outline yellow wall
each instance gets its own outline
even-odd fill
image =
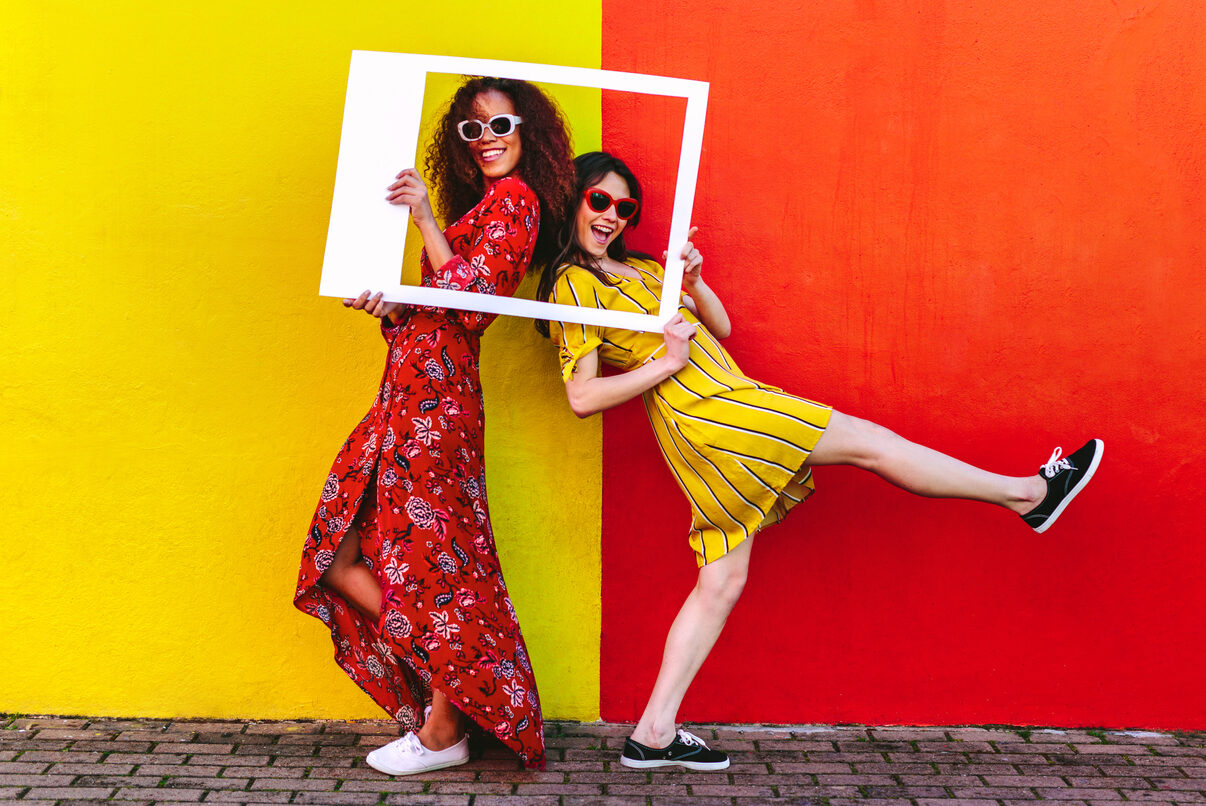
[[[453,23],[441,4],[365,3],[341,12],[329,3],[219,2],[78,4],[20,0],[0,5],[0,228],[4,293],[0,302],[0,467],[7,505],[3,593],[0,597],[6,660],[0,667],[0,711],[177,716],[352,717],[382,715],[331,662],[331,645],[322,625],[291,608],[297,558],[329,461],[370,402],[385,358],[373,320],[316,296],[351,49],[426,52],[598,67],[599,3],[458,4]],[[525,320],[499,320],[483,346],[491,504],[503,563],[533,656],[548,717],[593,719],[598,715],[599,421],[580,423],[567,410],[551,351]],[[599,108],[570,109],[579,151],[599,147]]]

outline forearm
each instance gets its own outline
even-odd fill
[[[673,375],[683,367],[683,363],[667,355],[648,362],[633,370],[616,375],[575,378],[567,383],[566,388],[571,408],[578,417],[583,418],[624,403],[642,394]]]
[[[453,253],[442,231],[433,217],[415,222],[423,240],[429,261],[434,268],[442,266],[454,257]]]
[[[702,279],[698,279],[687,292],[694,304],[694,313],[712,335],[719,339],[727,338],[731,333],[731,322],[722,302],[719,298]]]

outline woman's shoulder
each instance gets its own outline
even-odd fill
[[[572,263],[563,263],[557,270],[557,284],[577,286],[599,284],[600,282],[593,272],[586,268]]]
[[[564,302],[567,297],[573,299],[575,304],[582,304],[586,299],[592,302],[607,285],[590,270],[577,264],[563,263],[557,270],[556,280],[554,284],[553,297]]]
[[[526,204],[538,205],[538,198],[534,190],[519,176],[512,174],[498,180],[491,185],[483,199],[487,200],[501,198],[509,198],[517,202],[521,201]]]

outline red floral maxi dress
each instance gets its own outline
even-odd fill
[[[475,722],[515,751],[528,767],[544,767],[543,724],[533,671],[501,570],[488,515],[483,458],[483,405],[478,371],[479,337],[495,316],[477,312],[410,306],[396,325],[383,319],[382,332],[389,346],[388,361],[374,405],[344,443],[326,480],[303,553],[294,605],[330,626],[337,664],[406,730],[417,729],[435,687]],[[444,231],[455,257],[433,272],[425,252],[422,257],[422,283],[427,286],[509,295],[515,291],[530,260],[540,222],[537,195],[520,179],[508,176],[492,185],[480,204]],[[375,573],[384,591],[380,620],[368,619],[337,594],[318,583],[353,522],[365,564]]]

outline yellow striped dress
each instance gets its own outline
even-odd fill
[[[680,302],[680,311],[686,320],[697,324],[697,333],[690,343],[688,366],[643,394],[643,401],[661,451],[692,507],[693,520],[689,541],[701,566],[718,558],[764,527],[780,521],[789,509],[814,491],[810,468],[803,466],[829,421],[832,408],[791,395],[746,377],[708,329]],[[640,273],[640,278],[607,275],[613,284],[603,282],[591,272],[575,265],[565,268],[554,289],[552,302],[656,315],[662,286],[662,267],[654,261],[630,260],[628,264]],[[570,380],[580,359],[596,349],[602,361],[628,371],[664,353],[663,334],[550,321],[551,334],[559,347],[564,381]]]

